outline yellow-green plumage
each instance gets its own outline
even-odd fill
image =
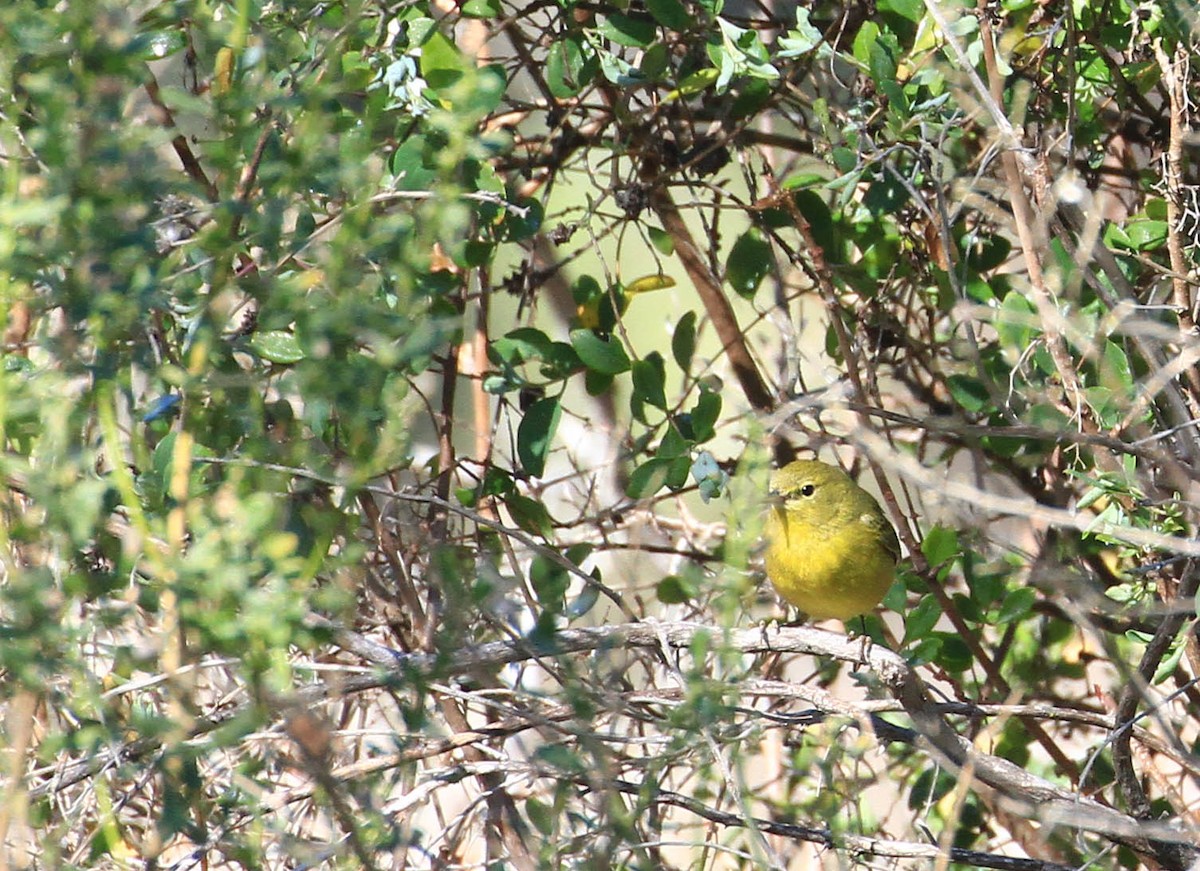
[[[815,619],[848,619],[873,609],[891,586],[900,552],[898,537],[876,500],[840,469],[818,461],[795,461],[772,474],[770,488],[775,503],[769,511],[766,526],[766,568],[769,579],[783,598]]]

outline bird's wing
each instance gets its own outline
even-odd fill
[[[895,530],[880,508],[876,507],[875,510],[866,512],[862,517],[862,522],[878,533],[882,544],[897,563],[901,558],[901,550],[900,543]]]

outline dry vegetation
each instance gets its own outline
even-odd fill
[[[0,303],[8,314],[0,386],[0,699],[4,709],[0,868],[921,867],[1189,869],[1200,857],[1200,653],[1196,633],[1200,369],[1196,267],[1200,198],[1194,167],[1197,14],[1189,3],[887,1],[801,6],[656,0],[631,5],[470,0],[454,5],[348,3],[61,3],[52,10],[21,0],[0,8]],[[812,451],[845,464],[881,496],[909,555],[881,611],[854,625],[793,626],[763,584],[756,551],[768,466]]]

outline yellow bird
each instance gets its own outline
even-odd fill
[[[791,463],[773,473],[770,484],[772,506],[766,519],[766,572],[773,585],[783,598],[815,619],[835,618],[845,620],[870,611],[879,603],[893,582],[900,549],[897,535],[875,498],[838,468],[819,461],[802,460]]]

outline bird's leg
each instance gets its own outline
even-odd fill
[[[865,615],[860,615],[858,619],[859,620],[861,633],[855,633],[854,630],[847,626],[848,637],[852,639],[857,635],[860,642],[858,662],[859,666],[863,668],[867,667],[869,663],[869,654],[874,641],[868,632],[865,622]]]

